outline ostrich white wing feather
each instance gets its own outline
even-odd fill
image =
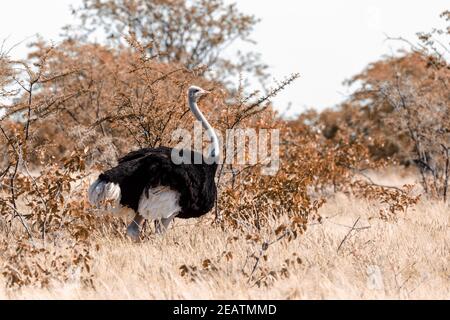
[[[111,183],[107,183],[103,181],[98,180],[90,186],[88,193],[89,201],[93,206],[114,212],[122,210],[122,206],[120,205],[121,197],[121,190],[118,184]]]
[[[150,220],[154,220],[167,219],[172,217],[181,211],[181,208],[179,204],[180,195],[179,192],[173,190],[167,187],[159,187],[148,190],[148,195],[145,191],[141,197],[139,205],[139,214],[143,217]]]

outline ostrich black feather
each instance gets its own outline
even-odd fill
[[[167,187],[180,193],[180,200],[179,204],[182,210],[176,217],[186,219],[199,217],[207,213],[214,207],[217,191],[215,181],[215,176],[217,169],[217,163],[210,164],[201,154],[188,150],[174,150],[181,155],[189,154],[193,163],[196,156],[201,158],[203,163],[197,164],[173,164],[171,157],[173,148],[161,147],[153,149],[149,148],[136,151],[129,154],[119,160],[118,166],[100,175],[99,180],[108,183],[114,183],[119,185],[121,190],[121,205],[129,208],[137,212],[141,196],[144,192],[148,193],[150,189],[158,187]]]

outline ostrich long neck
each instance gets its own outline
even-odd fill
[[[209,136],[212,141],[212,148],[210,152],[209,157],[214,158],[218,158],[220,154],[220,151],[219,140],[213,128],[209,123],[203,114],[200,110],[194,97],[190,97],[189,100],[189,104],[192,112],[195,116],[202,124],[205,129],[206,129]]]

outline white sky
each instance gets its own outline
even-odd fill
[[[251,13],[262,19],[251,38],[259,43],[249,48],[262,54],[263,61],[270,65],[273,77],[280,79],[294,72],[299,72],[303,77],[274,100],[275,105],[282,111],[292,101],[292,111],[298,112],[307,107],[323,108],[335,105],[342,101],[348,93],[342,82],[362,70],[370,62],[376,61],[384,54],[392,54],[400,44],[385,41],[385,34],[392,36],[401,36],[414,40],[414,36],[417,31],[427,31],[440,24],[439,14],[446,9],[450,9],[450,0],[409,1],[405,0],[321,0],[309,1],[287,0],[237,0],[238,6],[244,13]],[[0,39],[7,39],[7,48],[38,33],[44,37],[57,43],[61,27],[73,21],[68,6],[80,4],[80,0],[16,0],[0,2]],[[15,58],[24,57],[27,49],[25,45],[20,45],[11,52],[11,56]]]

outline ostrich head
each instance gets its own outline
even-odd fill
[[[197,101],[202,97],[210,93],[210,92],[203,89],[197,86],[191,86],[189,89],[189,99],[192,101]]]

